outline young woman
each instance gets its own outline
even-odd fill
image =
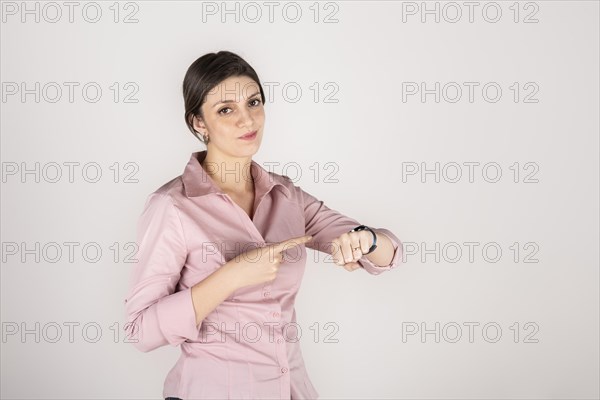
[[[402,253],[401,241],[387,229],[371,229],[331,208],[296,185],[286,176],[267,171],[251,158],[260,149],[265,121],[265,97],[258,75],[249,64],[233,52],[222,51],[201,56],[188,69],[183,84],[186,123],[193,134],[206,144],[206,150],[193,153],[181,175],[164,184],[148,196],[138,224],[138,261],[132,272],[129,292],[126,298],[126,334],[140,351],[147,352],[165,345],[181,345],[181,356],[166,377],[163,393],[164,398],[313,399],[318,397],[305,368],[299,344],[302,329],[297,325],[294,304],[306,264],[306,247],[330,254],[334,262],[351,272],[361,267],[371,274],[379,274],[397,266]]]

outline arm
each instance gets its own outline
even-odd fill
[[[371,253],[364,255],[368,260],[378,267],[384,267],[390,265],[394,260],[395,252],[397,247],[393,240],[388,237],[381,229],[372,228],[375,233],[377,237],[377,246],[375,250]]]
[[[197,338],[202,319],[235,290],[229,268],[220,268],[202,281],[190,288],[174,292],[181,275],[181,270],[187,257],[187,248],[183,230],[176,207],[168,194],[154,193],[148,197],[137,226],[138,262],[133,267],[128,295],[125,300],[126,323],[124,328],[126,335],[140,351],[146,352],[167,344],[177,345],[187,340]]]
[[[193,305],[195,312],[195,321],[199,328],[204,318],[233,293],[239,286],[236,282],[236,275],[231,272],[230,263],[227,263],[198,283],[191,287],[191,292]]]
[[[357,221],[328,207],[321,201],[300,188],[296,187],[302,199],[306,228],[306,234],[313,235],[313,240],[306,243],[306,247],[330,254],[333,250],[331,243],[335,238],[361,224]],[[372,228],[376,233],[378,246],[372,254],[362,256],[357,262],[370,274],[376,275],[398,266],[403,250],[401,241],[389,230],[382,228]]]

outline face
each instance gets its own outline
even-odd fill
[[[199,132],[208,134],[209,140],[207,147],[211,153],[219,153],[228,158],[237,158],[250,157],[258,151],[262,138],[265,117],[264,106],[261,99],[259,86],[251,78],[244,76],[233,76],[221,82],[207,94],[206,100],[202,106],[203,119],[194,118],[194,128]],[[255,138],[241,139],[243,135],[256,130]]]

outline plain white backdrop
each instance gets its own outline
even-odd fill
[[[599,152],[599,4],[594,1],[474,2],[473,9],[461,2],[373,2],[359,1],[276,3],[196,2],[189,1],[77,2],[72,10],[63,3],[3,1],[2,6],[1,47],[2,266],[1,271],[1,396],[7,399],[160,399],[165,376],[179,355],[179,348],[165,347],[143,354],[123,339],[124,303],[131,265],[127,262],[135,236],[135,226],[147,195],[182,172],[192,152],[205,149],[185,127],[181,84],[188,66],[204,53],[230,49],[255,67],[267,94],[265,132],[256,162],[278,162],[273,171],[297,178],[296,184],[334,208],[370,226],[390,228],[405,244],[405,262],[397,269],[374,277],[361,270],[350,273],[309,250],[309,261],[296,305],[303,352],[309,375],[322,398],[599,398],[599,216],[598,212]]]

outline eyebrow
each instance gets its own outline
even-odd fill
[[[215,103],[214,102],[213,108],[219,104],[222,103],[231,103],[236,101],[234,100],[222,100]],[[255,93],[249,96],[248,99],[249,99],[255,96],[261,92],[255,92]]]

